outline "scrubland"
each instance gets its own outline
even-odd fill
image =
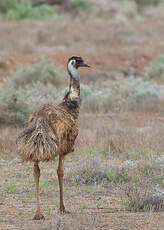
[[[57,230],[94,230],[98,229],[125,230],[162,230],[164,225],[164,144],[163,140],[164,126],[164,43],[163,14],[164,4],[162,0],[140,1],[119,0],[115,1],[82,0],[66,1],[60,5],[50,6],[43,5],[36,7],[31,5],[38,1],[12,1],[8,0],[0,2],[0,150],[0,229]],[[40,194],[41,204],[46,220],[42,221],[32,221],[35,209],[35,190],[33,178],[33,165],[29,163],[22,163],[17,155],[17,151],[15,141],[21,130],[29,113],[39,105],[47,103],[56,104],[60,102],[68,88],[69,78],[66,69],[67,58],[74,55],[82,56],[92,67],[88,70],[81,70],[81,92],[82,102],[79,120],[79,135],[76,142],[74,152],[67,156],[65,162],[64,193],[65,206],[71,213],[63,216],[58,213],[59,203],[59,190],[57,176],[57,159],[51,162],[40,164],[41,168]]]

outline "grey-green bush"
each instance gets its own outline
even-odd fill
[[[164,55],[161,55],[159,56],[155,59],[151,61],[148,67],[146,68],[145,73],[145,78],[149,80],[154,80],[164,82]]]
[[[33,19],[51,19],[49,18],[55,19],[57,16],[54,9],[50,6],[45,4],[40,6],[33,7],[31,2],[30,1],[22,0],[1,0],[0,3],[0,11],[3,15],[4,13],[4,17],[9,20],[19,20],[28,18]]]
[[[68,176],[68,178],[73,178],[73,181],[77,183],[84,184],[100,184],[105,185],[110,183],[113,184],[120,184],[124,183],[128,181],[130,177],[125,170],[121,169],[118,167],[113,167],[108,163],[107,165],[103,160],[102,162],[101,156],[97,155],[91,155],[86,158],[86,159],[81,161],[75,168],[71,170],[71,172]]]
[[[28,115],[33,109],[33,107],[28,104],[27,105],[26,98],[23,94],[20,94],[20,91],[10,87],[8,88],[4,88],[4,87],[1,83],[0,88],[0,124],[5,124],[17,126],[20,126],[25,123],[26,118]]]
[[[127,184],[124,188],[124,191],[127,197],[127,199],[123,201],[130,211],[160,211],[164,210],[164,194],[162,190],[156,188],[156,190],[153,188],[146,186],[147,185],[141,182],[142,183],[137,183],[135,184],[131,183]]]
[[[60,94],[57,92],[57,88],[61,86],[65,79],[65,75],[64,69],[60,67],[56,69],[52,61],[41,60],[29,66],[21,66],[16,72],[12,72],[5,82],[0,84],[0,123],[2,124],[22,125],[25,123],[26,118],[31,111],[41,104],[48,103],[52,103],[57,99]]]
[[[31,84],[26,86],[26,87],[19,89],[20,94],[25,96],[27,102],[29,105],[33,105],[34,108],[43,104],[57,104],[61,101],[62,97],[61,95],[60,97],[60,90],[56,90],[58,89],[53,85],[49,83],[45,84],[39,81],[36,82],[34,82],[31,86]]]
[[[67,176],[71,179],[73,178],[74,182],[82,184],[97,184],[101,183],[105,180],[108,180],[108,170],[109,168],[103,163],[102,162],[100,157],[95,155],[90,155],[92,156],[87,157],[87,159],[81,161],[77,167],[71,171],[70,175]]]
[[[83,0],[73,0],[72,4],[74,7],[86,10],[90,9],[91,6],[87,1]]]
[[[136,78],[132,76],[128,78],[118,77],[117,77],[115,81],[109,82],[106,83],[106,88],[100,90],[96,89],[92,90],[92,88],[91,87],[89,91],[87,88],[87,95],[86,100],[84,100],[82,104],[82,108],[84,111],[101,112],[106,113],[110,111],[114,111],[118,109],[133,110],[157,111],[158,110],[159,96],[159,91],[158,86],[151,82],[147,81],[145,81],[141,78]]]
[[[163,0],[144,0],[138,1],[140,0],[135,0],[136,3],[140,6],[149,6],[154,5],[155,6],[161,3]]]
[[[69,78],[62,67],[55,67],[53,61],[43,59],[31,65],[23,65],[18,68],[17,71],[11,73],[9,77],[7,78],[5,84],[0,84],[0,105],[1,111],[0,118],[1,122],[8,121],[8,123],[23,124],[30,111],[39,105],[47,103],[52,104],[59,104],[64,95],[68,90],[68,86],[63,89],[65,83],[68,84]],[[81,84],[81,93],[82,103],[81,110],[85,112],[94,112],[107,113],[110,111],[114,111],[119,108],[127,110],[131,109],[135,110],[142,109],[150,111],[158,110],[159,94],[157,85],[149,81],[145,81],[141,78],[136,78],[132,76],[128,78],[118,77],[114,81],[106,82],[105,88],[98,86],[93,87],[89,85]],[[4,114],[5,110],[5,118],[3,118]]]
[[[64,82],[66,78],[66,74],[63,68],[61,67],[55,67],[53,62],[51,60],[41,59],[34,63],[35,64],[24,66],[26,65],[22,65],[18,67],[16,72],[12,72],[8,78],[7,81],[7,85],[9,85],[13,86],[18,89],[18,88],[22,87],[22,88],[29,84],[33,84],[33,83],[38,81],[44,83],[44,84],[51,83],[51,84],[56,86],[57,87],[61,86]]]

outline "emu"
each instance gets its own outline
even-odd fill
[[[59,156],[59,159],[57,172],[59,184],[60,194],[60,213],[66,213],[65,207],[63,201],[63,187],[64,165],[64,159],[67,154],[73,152],[74,143],[78,133],[77,121],[81,102],[80,95],[80,78],[78,70],[79,67],[91,67],[85,63],[81,57],[74,56],[69,58],[67,64],[67,68],[70,78],[69,90],[64,97],[62,101],[59,105],[52,105],[46,104],[41,106],[34,111],[28,116],[24,129],[17,139],[17,143],[18,153],[23,162],[28,161],[34,162],[34,167],[33,172],[35,181],[36,193],[36,211],[35,215],[33,219],[37,220],[44,219],[43,215],[40,208],[39,195],[39,183],[40,173],[39,162],[46,162],[52,160],[57,156]]]

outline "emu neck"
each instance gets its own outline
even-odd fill
[[[68,71],[70,76],[70,80],[69,91],[65,96],[62,103],[59,105],[61,106],[75,118],[73,119],[77,119],[79,114],[80,104],[81,104],[80,93],[80,78],[77,70],[76,74],[74,75],[69,71]]]
[[[71,101],[76,101],[78,102],[80,98],[80,78],[79,74],[78,69],[77,69],[71,65],[70,67],[68,64],[68,70],[70,77],[69,93],[69,97]]]
[[[71,77],[70,78],[69,93],[69,97],[71,101],[78,101],[80,97],[80,81],[75,79]]]

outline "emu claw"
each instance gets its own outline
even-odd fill
[[[59,213],[63,215],[65,214],[69,214],[70,212],[65,210],[65,208],[60,208]]]
[[[34,220],[42,220],[46,218],[40,213],[36,213],[33,219]]]

